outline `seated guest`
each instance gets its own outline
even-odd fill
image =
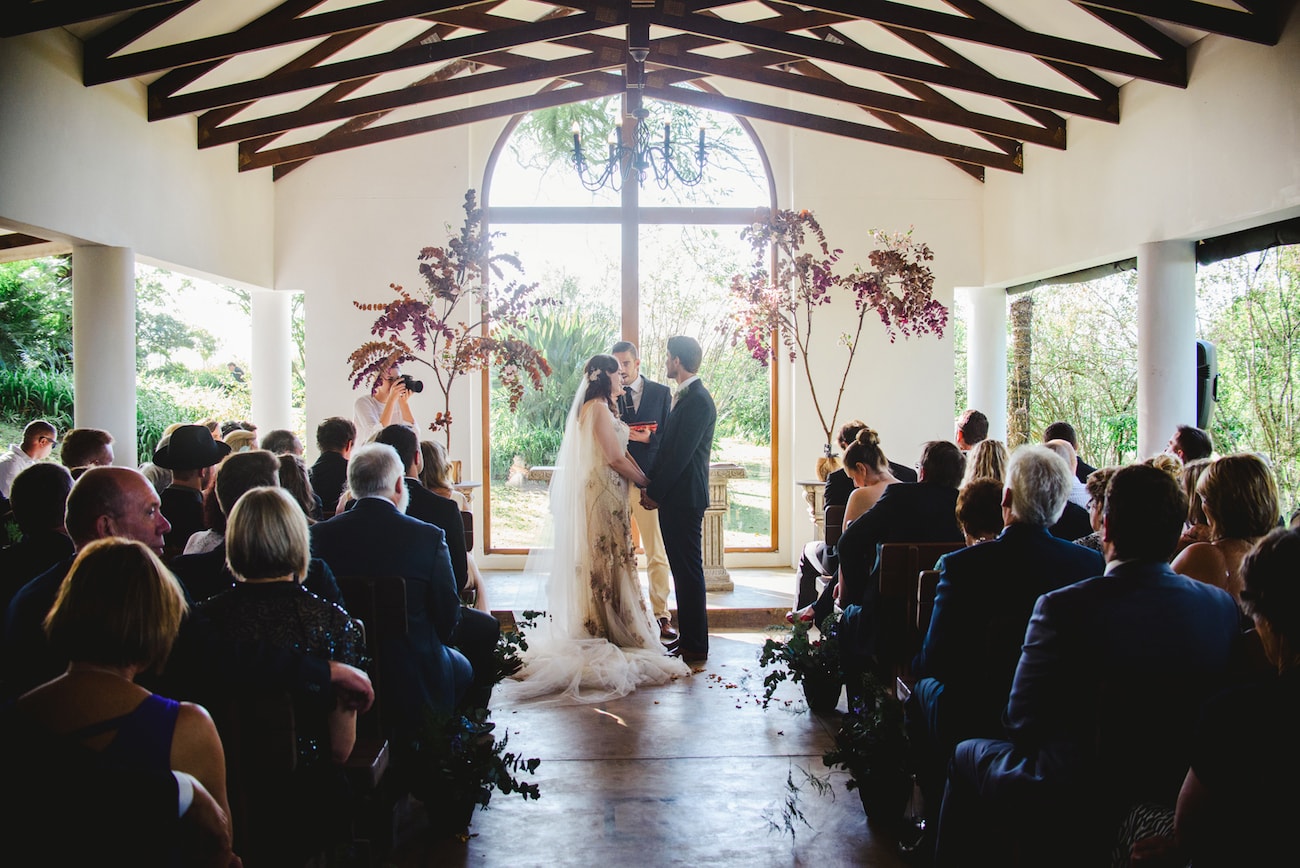
[[[108,431],[95,428],[74,428],[65,434],[60,454],[61,464],[70,469],[89,466],[111,466],[114,460],[113,437]]]
[[[1064,440],[1075,450],[1076,456],[1079,451],[1079,444],[1077,434],[1074,428],[1070,423],[1063,421],[1057,421],[1050,424],[1044,429],[1043,438],[1044,444],[1053,440]],[[1088,477],[1096,468],[1086,463],[1082,458],[1078,458],[1075,473],[1076,479],[1082,483],[1086,483]]]
[[[982,412],[975,409],[968,408],[956,419],[954,438],[956,444],[961,452],[966,453],[988,436],[989,423],[986,415]]]
[[[1240,566],[1243,558],[1259,539],[1278,526],[1280,519],[1280,497],[1275,475],[1267,463],[1257,455],[1248,452],[1220,457],[1207,468],[1196,487],[1210,528],[1211,542],[1190,543],[1172,562],[1175,572],[1225,589],[1235,597],[1240,596],[1241,586]]]
[[[255,488],[242,495],[229,514],[226,551],[229,568],[238,580],[236,586],[199,604],[198,608],[215,630],[228,637],[249,642],[263,641],[327,660],[364,668],[364,639],[358,626],[342,608],[307,591],[299,582],[307,571],[309,555],[308,524],[300,507],[283,488]],[[340,701],[325,715],[299,701],[295,717],[298,757],[293,780],[261,780],[261,785],[276,792],[258,794],[259,802],[274,801],[284,809],[273,842],[259,836],[259,850],[265,858],[267,847],[287,865],[290,858],[317,852],[346,825],[350,806],[345,778],[335,766],[347,761],[356,740],[356,708]]]
[[[216,540],[214,548],[203,552],[182,555],[172,562],[171,567],[192,601],[198,602],[235,586],[235,577],[228,568],[225,535],[229,513],[244,493],[254,488],[278,486],[280,459],[262,450],[229,455],[217,469],[214,484],[214,495],[219,508],[217,526],[209,532]],[[303,580],[306,589],[332,603],[342,603],[342,597],[334,576],[324,561],[313,557]]]
[[[278,453],[279,469],[278,473],[280,487],[287,491],[300,506],[311,524],[322,519],[322,504],[311,488],[307,467],[302,458],[291,453]]]
[[[1180,552],[1193,542],[1210,542],[1213,538],[1204,511],[1202,502],[1197,490],[1200,480],[1204,473],[1214,461],[1210,458],[1192,460],[1183,465],[1179,478],[1189,505],[1188,514],[1183,533],[1180,537],[1178,550]]]
[[[37,420],[27,424],[24,429],[21,444],[11,444],[9,451],[0,455],[0,499],[10,500],[12,483],[19,473],[39,461],[43,461],[49,456],[57,442],[57,432],[53,425],[43,420]]]
[[[1102,517],[1104,513],[1105,493],[1113,474],[1120,468],[1113,466],[1094,470],[1089,476],[1085,484],[1090,497],[1089,512],[1090,523],[1093,529],[1092,533],[1074,540],[1075,544],[1089,548],[1100,553],[1103,551],[1101,539]]]
[[[1183,465],[1181,461],[1175,456],[1164,453],[1160,453],[1144,460],[1143,463],[1155,467],[1168,473],[1181,483],[1181,476]]]
[[[1019,850],[1019,865],[1096,865],[1108,849],[1121,817],[1134,803],[1172,801],[1188,765],[1188,742],[1197,707],[1223,682],[1240,635],[1237,603],[1223,590],[1175,574],[1166,563],[1177,542],[1186,508],[1179,485],[1166,473],[1140,463],[1117,470],[1107,490],[1102,534],[1108,561],[1107,574],[1050,591],[1038,599],[1027,628],[1003,720],[1008,740],[970,739],[955,748],[940,816],[935,857],[936,866],[1011,864],[1011,850]]]
[[[232,453],[244,452],[257,449],[257,435],[255,431],[244,429],[235,429],[221,438],[225,444],[229,446]]]
[[[420,460],[417,472],[418,479],[423,487],[435,494],[454,501],[462,513],[470,512],[465,495],[454,488],[451,476],[451,467],[442,444],[422,439],[420,443]],[[474,591],[473,607],[484,612],[491,612],[487,599],[485,580],[478,568],[472,551],[466,551],[469,587]]]
[[[68,495],[65,522],[67,531],[77,551],[97,540],[109,537],[120,537],[139,541],[160,555],[164,547],[164,537],[170,526],[160,510],[159,496],[139,472],[128,468],[96,467],[88,470],[74,483]],[[4,636],[5,689],[12,696],[55,677],[66,669],[68,661],[49,646],[43,624],[75,559],[69,556],[25,584],[13,597],[6,613]]]
[[[983,477],[995,478],[999,482],[1003,481],[1005,468],[1008,458],[1008,452],[1004,443],[998,440],[986,439],[976,444],[967,454],[966,468],[962,482],[963,486],[972,479]]]
[[[301,441],[294,433],[286,429],[275,429],[263,437],[259,447],[276,455],[287,454],[302,456],[304,451]]]
[[[36,727],[95,752],[104,765],[162,771],[176,770],[194,775],[228,815],[224,750],[212,721],[203,706],[177,702],[152,693],[134,682],[138,673],[161,668],[169,654],[186,609],[183,592],[155,554],[139,542],[114,538],[92,541],[78,553],[43,624],[52,652],[69,661],[66,672],[19,697],[15,712]]]
[[[899,482],[889,470],[889,462],[880,447],[878,433],[866,426],[862,426],[845,449],[843,470],[852,482],[854,487],[845,505],[842,525],[847,528],[876,504],[889,485]],[[819,600],[794,613],[788,620],[816,621],[819,625],[833,609],[836,587],[828,583]]]
[[[220,432],[220,438],[224,441],[227,436],[236,431],[242,430],[250,432],[256,435],[256,426],[251,422],[244,420],[228,420],[221,423],[219,428]]]
[[[1105,571],[1101,554],[1056,538],[1048,532],[1064,508],[1074,477],[1063,459],[1042,445],[1019,447],[1010,458],[1000,503],[1006,527],[996,539],[942,556],[939,563],[940,574],[930,624],[912,671],[920,678],[908,703],[909,720],[919,737],[913,747],[926,746],[920,779],[931,810],[937,813],[945,770],[954,745],[963,738],[1003,736],[1001,713],[1006,705],[1025,632],[1035,601],[1044,593]]]
[[[817,582],[820,577],[834,575],[838,565],[838,555],[834,547],[828,547],[824,541],[812,541],[806,545],[798,566],[798,576],[795,607],[786,619],[792,621],[798,611],[812,604],[818,597]],[[823,493],[823,512],[831,507],[845,507],[855,487],[855,482],[849,475],[846,467],[840,467],[826,476]],[[837,442],[841,450],[846,450],[849,444],[855,441],[859,431],[867,426],[861,420],[853,420],[842,425],[837,434]]]
[[[172,557],[183,552],[190,535],[208,529],[203,513],[203,492],[209,483],[213,467],[232,450],[223,442],[213,440],[206,427],[198,425],[182,425],[172,432],[165,445],[160,446],[154,453],[153,463],[172,471],[173,479],[171,485],[160,493],[163,513],[172,527],[166,537],[166,547]]]
[[[879,635],[875,599],[879,586],[879,546],[891,542],[963,542],[963,535],[956,522],[955,509],[959,483],[964,469],[964,456],[951,441],[932,441],[924,445],[918,483],[889,485],[871,509],[846,527],[840,539],[839,605],[860,605],[862,622],[857,627],[859,652],[869,656],[875,653],[875,639]]]
[[[962,531],[967,547],[994,539],[1001,533],[1005,525],[1004,513],[1002,505],[1003,491],[1003,481],[990,477],[981,477],[970,480],[959,490],[955,512],[957,522]]]
[[[1195,460],[1212,457],[1213,452],[1213,444],[1212,439],[1208,431],[1188,425],[1179,425],[1167,444],[1166,451],[1175,456],[1184,464]]]
[[[1059,520],[1051,529],[1052,535],[1070,541],[1086,536],[1092,530],[1088,510],[1090,499],[1086,487],[1075,478],[1072,487],[1069,500]],[[1063,458],[1071,469],[1071,477],[1075,477],[1075,469],[1077,465],[1077,455],[1069,443],[1063,440],[1056,440],[1042,444],[1054,451]]]
[[[394,448],[385,444],[367,444],[353,451],[348,468],[348,485],[357,498],[355,508],[312,526],[310,532],[313,554],[324,559],[339,576],[402,576],[406,582],[408,630],[403,635],[384,635],[382,657],[395,665],[384,679],[389,689],[384,697],[401,731],[395,745],[403,751],[402,737],[412,737],[427,711],[451,712],[464,695],[474,675],[467,658],[448,644],[463,614],[443,530],[403,514],[409,498],[400,461]]]
[[[351,421],[343,417],[330,417],[321,422],[316,431],[316,440],[320,455],[309,470],[309,480],[315,493],[320,497],[323,504],[324,518],[329,518],[337,512],[337,506],[347,482],[347,463],[356,439],[356,429]]]
[[[57,563],[72,555],[74,548],[65,528],[65,505],[74,481],[67,469],[51,462],[40,462],[18,473],[11,488],[13,516],[22,534],[19,541],[0,550],[0,611],[7,607],[9,602],[22,586]]]
[[[1286,865],[1294,855],[1293,823],[1300,814],[1300,794],[1294,783],[1300,776],[1300,756],[1295,735],[1300,727],[1300,588],[1300,533],[1276,528],[1243,559],[1241,603],[1252,618],[1275,676],[1263,682],[1233,687],[1203,705],[1192,743],[1190,767],[1178,796],[1172,837],[1140,842],[1133,848],[1134,864],[1193,864],[1198,867]]]

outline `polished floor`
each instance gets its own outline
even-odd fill
[[[790,604],[790,570],[735,571],[736,592],[710,595],[711,656],[691,676],[600,705],[538,704],[513,700],[513,682],[503,684],[493,697],[493,719],[509,736],[509,749],[542,761],[533,779],[541,788],[540,801],[496,794],[487,810],[475,812],[468,840],[410,837],[393,860],[397,866],[676,866],[904,866],[889,840],[869,828],[856,792],[846,791],[844,773],[828,774],[819,757],[832,743],[839,713],[819,715],[808,712],[797,686],[784,685],[766,711],[759,705],[764,671],[756,663],[766,633],[752,621],[783,616]],[[507,575],[488,577],[492,608],[510,612],[518,601]],[[791,818],[792,832],[784,829],[790,780],[798,787],[796,804],[804,820]],[[831,788],[824,793],[806,780],[805,771],[826,779]]]

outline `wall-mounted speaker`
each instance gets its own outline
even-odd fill
[[[1196,340],[1197,358],[1197,414],[1196,427],[1209,430],[1214,405],[1217,401],[1218,376],[1215,345],[1205,340]]]

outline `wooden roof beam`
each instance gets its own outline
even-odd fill
[[[1281,31],[1281,16],[1244,12],[1190,0],[1071,0],[1077,5],[1098,8],[1156,19],[1200,30],[1267,45],[1277,45]]]
[[[53,0],[18,2],[11,1],[0,23],[0,37],[9,37],[86,22],[113,15],[170,6],[188,6],[194,0],[154,0],[148,3],[137,0],[80,0],[76,2],[60,2]]]

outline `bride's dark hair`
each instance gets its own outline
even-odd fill
[[[619,374],[619,363],[612,355],[604,354],[596,354],[586,364],[584,368],[584,377],[588,383],[584,398],[584,403],[593,399],[602,398],[607,401],[611,401],[614,392],[612,377]]]

